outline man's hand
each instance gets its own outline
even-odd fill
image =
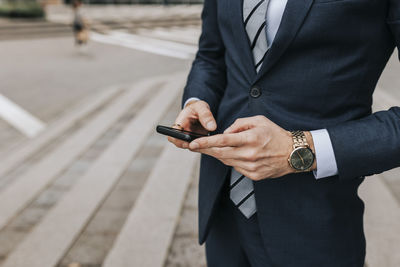
[[[289,165],[288,158],[293,149],[293,141],[291,133],[285,130],[263,116],[256,116],[254,117],[239,119],[221,134],[197,139],[190,143],[189,148],[194,151],[210,155],[220,160],[226,165],[234,167],[240,173],[253,180],[260,180],[268,178],[277,178],[295,171]],[[309,143],[313,150],[312,139]]]
[[[217,126],[216,122],[210,110],[209,106],[206,102],[199,100],[195,100],[188,103],[185,108],[181,111],[176,120],[174,125],[180,125],[184,130],[202,134],[207,134],[212,131],[216,130]],[[180,140],[172,137],[168,137],[169,141],[177,146],[177,147],[186,149],[189,147],[189,143]],[[180,127],[174,126],[175,129]]]

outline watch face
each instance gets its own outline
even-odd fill
[[[305,171],[312,167],[312,166],[314,162],[314,155],[311,150],[311,149],[304,147],[299,147],[301,148],[296,148],[292,153],[290,157],[290,162],[292,167],[297,170],[300,171]]]

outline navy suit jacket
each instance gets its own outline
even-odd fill
[[[202,16],[203,24],[198,53],[192,67],[183,96],[183,104],[189,97],[198,97],[209,104],[218,124],[217,134],[221,132],[238,118],[259,115],[263,115],[287,130],[310,130],[327,128],[331,139],[339,172],[338,176],[316,180],[312,173],[292,174],[276,179],[267,179],[254,183],[258,215],[263,240],[268,253],[276,266],[362,266],[365,255],[365,242],[363,230],[363,203],[357,195],[358,188],[365,176],[376,174],[400,166],[400,107],[394,107],[389,110],[372,114],[372,95],[378,80],[396,45],[400,48],[400,0],[289,0],[278,32],[259,73],[256,73],[249,43],[242,20],[242,0],[205,0]],[[215,212],[218,212],[217,201],[227,175],[229,168],[216,159],[208,156],[202,156],[199,187],[199,232],[200,244],[205,241]],[[256,99],[248,93],[253,86],[261,88],[261,95]]]

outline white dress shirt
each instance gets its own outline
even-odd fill
[[[310,131],[313,138],[317,164],[317,169],[313,172],[316,179],[324,178],[338,174],[338,170],[336,161],[330,137],[328,132],[325,128],[320,130]],[[267,33],[268,44],[272,44],[280,25],[282,18],[287,2],[287,0],[270,0],[268,8],[266,17]],[[198,100],[200,98],[192,97],[185,102],[184,107],[189,102],[193,100]]]

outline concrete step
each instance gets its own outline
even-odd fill
[[[183,75],[170,76],[169,82],[150,101],[121,133],[110,147],[108,147],[78,182],[49,212],[44,218],[8,257],[2,266],[6,267],[11,266],[50,267],[56,265],[77,237],[124,171],[132,158],[137,152],[148,135],[153,132],[156,124],[171,104],[178,97],[184,82]]]
[[[165,267],[187,266],[194,267],[206,267],[205,245],[199,247],[198,240],[198,190],[199,182],[198,184],[200,160],[198,161],[192,174],[191,181],[184,203],[174,235],[173,239],[170,245],[168,256],[164,266]]]
[[[116,139],[127,125],[149,101],[152,96],[156,94],[158,87],[147,88],[146,93],[138,102],[138,104],[132,106],[114,123],[84,152],[74,160],[58,175],[25,207],[0,231],[0,265],[8,256],[28,235],[43,219],[46,214],[71,190],[90,168],[101,155]],[[116,212],[115,208],[119,209],[120,205],[126,205],[123,200],[129,200],[132,196],[126,194],[127,191],[125,186],[122,187],[123,190],[119,190],[120,185],[110,193],[111,200],[106,199],[106,210],[108,216],[101,219],[100,224],[98,219],[92,222],[96,224],[95,229],[106,227],[105,230],[109,234],[107,227],[110,223],[114,229],[117,224],[108,220],[115,218],[115,213],[119,216],[122,212]],[[99,254],[95,252],[86,253],[90,258],[89,264],[100,262],[94,256]],[[95,115],[84,120],[81,124],[85,125],[92,121]],[[103,232],[94,236],[98,241],[103,236]],[[138,158],[138,163],[143,160],[143,153],[139,153]],[[103,209],[99,208],[99,213],[96,217],[104,215]],[[135,179],[133,183],[135,190],[138,184]],[[106,243],[108,241],[103,239],[98,244]],[[86,234],[82,233],[79,238],[85,238]],[[83,250],[79,251],[88,251],[85,247],[80,246]],[[156,145],[161,141],[152,140]],[[150,151],[154,151],[154,147],[150,146]],[[61,267],[68,267],[71,262]],[[87,229],[92,233],[93,228]],[[116,98],[109,101],[112,103]],[[163,136],[156,136],[161,138]],[[138,175],[134,173],[135,177]]]
[[[104,267],[124,267],[137,266],[160,267],[164,266],[179,217],[185,195],[191,180],[193,170],[199,158],[195,153],[180,150],[168,143],[165,149],[140,195],[116,241],[113,248],[104,262]]]
[[[130,89],[125,92],[103,110],[100,111],[92,120],[66,140],[61,143],[56,149],[48,154],[41,160],[3,190],[0,194],[0,229],[2,228],[44,188],[58,175],[64,170],[80,155],[85,151],[114,123],[125,113],[128,108],[138,103],[148,90],[153,87],[158,85],[159,81],[156,79],[153,81],[145,81],[136,87]]]
[[[101,266],[108,253],[112,248],[132,208],[135,204],[149,177],[154,167],[157,163],[167,142],[165,137],[153,131],[146,139],[143,143],[140,149],[132,159],[129,165],[100,205],[77,239],[69,249],[60,262],[57,267],[69,267],[73,263],[78,263],[82,266]],[[175,119],[176,115],[179,111],[180,105],[178,98],[168,109],[158,124],[164,125],[168,125]],[[0,252],[1,250],[1,240],[0,242]]]
[[[43,150],[45,146],[52,142],[54,142],[56,138],[62,135],[65,137],[66,132],[72,128],[78,126],[86,117],[90,115],[98,109],[103,107],[108,101],[118,95],[121,91],[121,87],[115,86],[103,90],[99,93],[89,99],[86,99],[74,107],[71,108],[72,111],[62,115],[58,120],[52,123],[38,136],[23,143],[18,145],[18,147],[14,147],[13,150],[1,155],[2,163],[0,166],[0,183],[3,185],[13,177],[10,172],[16,171],[19,167],[27,162],[30,157],[38,155],[40,150]]]

